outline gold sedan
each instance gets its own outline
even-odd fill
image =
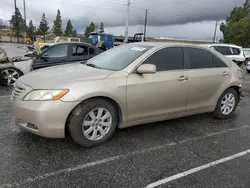
[[[91,147],[102,143],[112,136],[116,128],[124,128],[135,125],[171,119],[196,114],[211,112],[218,118],[223,119],[230,117],[234,113],[240,98],[240,92],[242,80],[242,70],[232,61],[215,51],[205,47],[186,44],[156,43],[134,43],[123,45],[105,52],[91,59],[85,63],[79,63],[54,67],[32,72],[20,78],[15,84],[11,98],[11,106],[16,123],[26,130],[33,133],[44,137],[57,138],[65,137],[65,133],[69,132],[72,138],[79,144],[85,147]]]

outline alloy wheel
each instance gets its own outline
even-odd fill
[[[20,76],[18,72],[14,69],[6,69],[2,71],[0,75],[0,78],[3,80],[4,84],[9,86],[14,84],[16,81]]]
[[[221,102],[221,112],[225,115],[229,115],[234,109],[236,103],[235,96],[231,93],[227,93],[223,98]]]
[[[99,140],[105,137],[108,133],[112,125],[112,116],[110,112],[107,109],[103,108],[97,108],[93,110],[92,110],[86,115],[82,124],[82,130],[83,134],[88,140],[95,141]]]

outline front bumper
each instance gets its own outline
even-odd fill
[[[67,118],[70,113],[80,102],[63,102],[59,100],[55,101],[23,101],[11,102],[11,107],[15,122],[18,125],[30,132],[43,137],[52,138],[65,138],[65,126]],[[35,128],[31,126],[29,125],[35,125]]]

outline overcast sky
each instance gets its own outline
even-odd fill
[[[215,20],[220,20],[221,23],[235,6],[241,6],[245,0],[131,0],[130,25],[130,32],[131,37],[134,33],[143,31],[143,25],[145,14],[145,10],[148,9],[148,27],[147,36],[156,37],[164,37],[196,39],[212,39],[215,25]],[[47,18],[50,23],[50,27],[52,27],[53,20],[55,19],[57,9],[61,10],[62,17],[64,25],[68,19],[71,19],[73,26],[77,29],[78,33],[83,33],[86,26],[92,21],[98,24],[102,21],[104,22],[106,31],[119,35],[124,35],[124,26],[126,22],[126,6],[127,0],[43,0],[26,0],[27,20],[33,19],[34,24],[38,26],[43,12],[45,12]],[[1,0],[0,13],[0,19],[9,20],[14,11],[14,5],[13,0]],[[23,0],[17,0],[17,5],[23,15]],[[218,30],[218,39],[222,35]]]

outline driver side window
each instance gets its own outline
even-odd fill
[[[54,58],[67,57],[68,47],[68,45],[57,45],[55,46],[54,46],[50,49],[47,51],[47,53],[49,57],[50,58]]]
[[[157,72],[166,71],[177,70],[184,69],[184,60],[183,49],[180,47],[169,47],[160,50],[156,52],[147,59],[143,64],[154,64],[156,67]]]

